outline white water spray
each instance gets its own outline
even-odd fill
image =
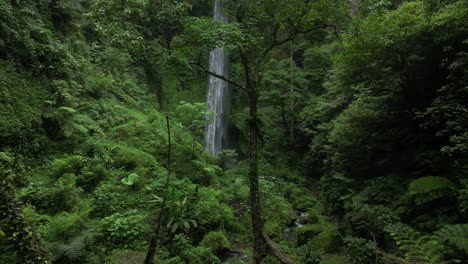
[[[210,75],[209,82],[209,86],[207,98],[208,110],[214,114],[207,117],[206,134],[205,141],[206,145],[206,149],[213,157],[225,147],[227,139],[227,125],[229,97],[229,87],[227,82],[219,78]],[[223,47],[217,47],[210,52],[209,65],[209,70],[219,75],[228,77],[228,58]],[[222,11],[222,0],[215,0],[213,20],[228,21],[227,16],[224,15]]]

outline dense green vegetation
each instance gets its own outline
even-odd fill
[[[212,21],[212,0],[1,0],[0,5],[0,263],[143,263],[151,241],[155,242],[155,263],[353,263],[464,263],[468,258],[468,55],[468,0],[300,0],[224,1],[230,23]],[[209,114],[205,105],[208,74],[206,67],[210,49],[223,45],[231,58],[232,122],[235,148],[213,158],[204,151],[204,121]],[[233,158],[237,159],[235,166],[226,166]]]

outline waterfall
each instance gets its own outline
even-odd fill
[[[229,87],[227,82],[216,77],[210,75],[209,80],[209,84],[207,98],[208,110],[212,113],[207,116],[206,135],[206,149],[210,154],[214,156],[225,147],[227,139],[227,132],[228,128],[227,124],[229,99]],[[209,63],[209,67],[210,71],[220,75],[227,76],[228,74],[228,58],[223,47],[217,47],[210,52]],[[222,13],[222,0],[216,0],[214,6],[214,13],[213,20],[228,21],[227,16]]]

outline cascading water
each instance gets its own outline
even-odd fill
[[[227,123],[227,113],[229,101],[229,87],[227,82],[219,78],[210,75],[209,82],[209,87],[207,97],[208,110],[212,113],[207,117],[206,134],[206,149],[210,154],[214,156],[224,148],[227,140],[227,132],[228,128]],[[228,72],[228,58],[223,47],[217,47],[210,52],[209,65],[209,69],[210,71],[223,76],[227,76]],[[227,22],[227,16],[224,15],[222,11],[222,0],[216,0],[214,6],[214,20],[225,21]]]

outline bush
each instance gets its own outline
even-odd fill
[[[306,210],[309,208],[313,207],[317,202],[317,201],[313,195],[305,188],[293,187],[288,190],[286,194],[286,198],[288,198],[288,201],[292,204],[295,209],[300,210]]]
[[[68,173],[79,174],[84,165],[87,161],[85,157],[78,155],[68,155],[70,156],[65,156],[61,158],[54,159],[51,165],[48,169],[51,176],[56,179],[63,175],[64,173]]]
[[[351,237],[344,238],[345,248],[345,254],[348,258],[351,264],[374,263],[377,246],[375,242],[361,238]]]
[[[218,256],[223,254],[227,252],[231,247],[231,245],[224,232],[222,231],[211,231],[211,232],[204,236],[203,240],[201,241],[200,245],[204,247],[209,248]]]
[[[307,243],[307,241],[311,240],[321,232],[322,232],[323,227],[318,224],[306,224],[295,229],[295,232],[298,238],[298,243],[299,245],[303,245]]]
[[[101,238],[110,248],[117,248],[121,247],[126,248],[139,248],[137,244],[141,243],[145,244],[149,240],[149,236],[152,232],[150,226],[145,223],[145,216],[135,210],[131,210],[124,213],[116,213],[101,220],[101,232],[102,234]]]
[[[220,263],[219,259],[214,255],[210,248],[201,247],[197,247],[190,250],[190,258],[188,262],[190,264],[202,264],[206,263],[215,264]]]
[[[129,250],[117,250],[115,251],[114,251],[110,258],[110,264],[124,264],[143,263],[144,261],[146,256],[146,252],[141,252]]]
[[[218,202],[217,195],[212,189],[200,188],[199,192],[200,196],[199,200],[193,205],[193,211],[194,219],[198,224],[200,231],[207,230],[213,230],[220,229],[224,228],[229,229],[235,225],[235,221],[234,212],[232,208],[225,204]]]
[[[212,248],[203,246],[193,247],[191,239],[187,235],[183,234],[176,234],[171,242],[170,251],[171,249],[170,255],[164,256],[163,257],[161,253],[158,257],[162,259],[166,259],[161,263],[186,263],[191,264],[218,263],[220,262],[218,258],[213,254]],[[170,258],[170,256],[178,256],[176,257]]]
[[[112,152],[114,164],[117,168],[122,166],[130,170],[142,166],[149,166],[155,163],[155,159],[148,153],[135,148],[130,147],[125,145],[118,145],[113,148],[111,152]]]
[[[377,237],[383,236],[384,230],[387,225],[398,221],[398,217],[388,207],[381,205],[370,205],[362,203],[357,202],[354,203],[348,208],[349,212],[345,215],[345,219],[349,222],[354,232],[355,232],[363,236],[369,234],[370,231]]]
[[[44,238],[49,242],[64,241],[64,242],[73,237],[79,235],[82,230],[86,228],[85,223],[88,218],[91,208],[88,203],[88,206],[84,206],[81,210],[70,213],[63,212],[53,216],[46,217],[47,223],[40,228],[41,232]]]
[[[319,223],[313,224],[307,224],[296,228],[295,232],[297,236],[299,245],[305,245],[309,248],[315,252],[324,253],[334,253],[340,245],[340,234],[336,225],[325,221],[324,219],[321,219]]]
[[[309,242],[309,246],[316,252],[331,253],[336,253],[340,245],[340,233],[339,233],[336,225],[332,224],[328,224],[323,227],[322,231]]]
[[[299,254],[301,262],[301,263],[306,264],[320,264],[322,259],[321,255],[316,251],[310,247],[306,245],[300,248]]]
[[[27,187],[23,189],[20,194],[21,199],[33,205],[38,210],[52,214],[65,211],[71,211],[79,207],[82,202],[83,189],[76,187],[76,175],[72,173],[64,173],[59,179],[52,183],[43,181],[33,182]]]

